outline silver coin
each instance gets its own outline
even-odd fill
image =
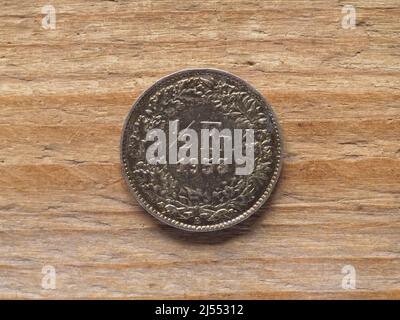
[[[141,95],[134,104],[125,122],[121,140],[121,151],[122,171],[130,190],[142,207],[155,217],[165,223],[184,230],[201,232],[218,230],[233,226],[249,217],[268,199],[278,179],[281,167],[281,135],[275,114],[262,95],[246,82],[231,74],[220,70],[210,69],[190,69],[171,74],[159,80]]]

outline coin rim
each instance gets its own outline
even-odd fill
[[[214,68],[189,68],[174,72],[162,77],[154,83],[139,96],[134,102],[128,114],[125,119],[121,134],[120,145],[121,170],[130,192],[141,206],[154,217],[163,223],[182,230],[194,232],[206,232],[222,230],[233,226],[245,220],[255,213],[269,198],[279,178],[282,168],[282,151],[283,149],[281,129],[276,115],[267,99],[254,87],[246,81],[235,75],[226,71]],[[240,215],[230,220],[210,225],[205,225],[197,226],[184,223],[165,216],[156,210],[140,195],[138,190],[132,182],[129,173],[127,162],[124,155],[124,138],[127,127],[133,113],[140,102],[152,88],[161,84],[170,78],[182,75],[193,73],[209,72],[221,74],[243,83],[247,88],[258,96],[266,105],[273,125],[277,135],[277,156],[276,160],[277,164],[266,190],[252,206]]]

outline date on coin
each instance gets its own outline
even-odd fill
[[[269,197],[278,179],[281,167],[281,137],[276,117],[271,107],[258,91],[241,79],[224,71],[212,69],[192,69],[178,72],[165,77],[158,81],[142,94],[134,104],[125,122],[121,140],[121,151],[122,171],[130,190],[142,207],[151,214],[163,222],[181,229],[200,232],[220,230],[234,225],[244,220],[254,213]]]

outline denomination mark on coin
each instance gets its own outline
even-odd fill
[[[160,220],[175,227],[192,231],[212,231],[226,228],[242,221],[255,212],[269,197],[279,176],[281,165],[281,138],[276,118],[270,106],[258,92],[243,80],[227,72],[211,69],[192,69],[178,72],[161,79],[148,89],[135,103],[126,120],[122,135],[121,146],[121,156],[124,174],[130,189],[138,201],[147,211]]]

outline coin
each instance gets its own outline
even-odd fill
[[[166,76],[158,81],[142,94],[134,104],[125,122],[121,139],[121,153],[122,171],[130,190],[143,208],[162,222],[181,229],[200,232],[220,230],[234,225],[244,220],[254,213],[269,197],[278,179],[281,167],[281,136],[276,117],[271,107],[258,91],[240,78],[224,71],[213,69],[188,69]]]

